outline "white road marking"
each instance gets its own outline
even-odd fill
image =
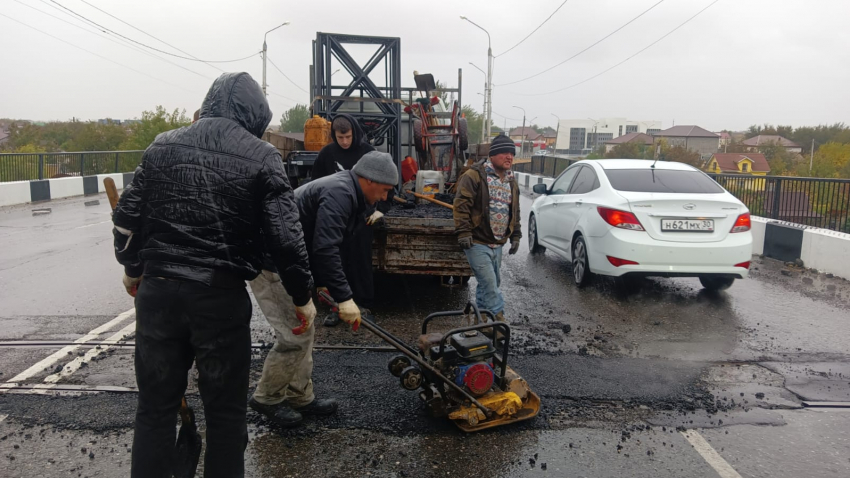
[[[104,221],[96,223],[79,226],[75,227],[74,229],[86,228],[89,227],[96,226],[102,224],[108,223],[112,223],[112,220],[106,220],[108,221]]]
[[[715,471],[719,474],[721,478],[742,478],[740,474],[727,462],[722,457],[705,439],[704,437],[694,430],[688,430],[680,432],[685,438]]]
[[[72,353],[80,347],[79,345],[70,345],[63,348],[20,373],[6,382],[13,383],[24,381],[52,366],[60,360],[67,357],[70,351]],[[131,309],[118,315],[118,316],[104,324],[94,329],[84,336],[74,341],[75,343],[82,344],[98,338],[100,334],[110,330],[128,318],[135,315],[135,309]]]
[[[53,384],[57,383],[61,379],[69,376],[81,368],[83,364],[90,362],[94,358],[112,348],[110,345],[101,345],[100,348],[93,348],[88,351],[82,356],[76,358],[69,363],[65,365],[61,371],[50,375],[44,379],[45,383]],[[124,339],[135,332],[136,322],[134,321],[123,329],[101,343],[113,344]]]

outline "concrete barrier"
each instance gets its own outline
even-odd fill
[[[821,229],[811,228],[803,231],[801,255],[805,267],[813,268],[823,272],[831,273],[839,277],[850,278],[850,234]]]
[[[104,192],[103,183],[103,178],[112,176],[118,190],[122,190],[124,186],[124,180],[127,174],[132,178],[133,173],[119,173],[117,174],[106,174],[82,177],[72,177],[29,181],[7,182],[0,183],[0,207],[24,204],[32,202],[48,201],[54,199],[96,194]]]
[[[31,196],[30,181],[18,181],[16,182],[10,182],[0,183],[0,206],[6,206],[26,203],[31,201]]]
[[[124,188],[124,173],[115,173],[113,174],[103,174],[97,175],[98,192],[105,192],[103,181],[105,178],[110,177],[115,181],[116,188],[120,190]]]
[[[770,220],[766,218],[755,216],[751,216],[751,231],[753,238],[753,254],[764,254],[764,242],[766,229],[766,225]]]
[[[67,178],[49,179],[50,195],[50,199],[55,199],[76,196],[80,196],[84,194],[84,181],[82,177],[69,177]]]

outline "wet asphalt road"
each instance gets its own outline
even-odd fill
[[[850,282],[757,258],[749,280],[739,281],[725,294],[706,294],[695,279],[651,279],[628,291],[602,279],[581,292],[570,284],[568,263],[552,254],[529,256],[524,244],[517,255],[505,257],[502,274],[509,319],[516,335],[510,363],[542,398],[543,408],[536,420],[466,436],[451,424],[425,416],[416,394],[403,390],[386,370],[387,352],[317,351],[314,378],[318,395],[338,397],[342,408],[337,416],[307,421],[299,430],[280,430],[249,412],[248,476],[476,476],[724,476],[850,476],[850,411],[802,408],[802,400],[850,402],[850,348],[846,339],[850,318]],[[133,307],[120,284],[121,271],[112,256],[108,205],[104,196],[98,206],[84,206],[93,198],[52,201],[50,215],[32,216],[31,205],[0,210],[0,340],[77,340]],[[131,393],[71,395],[1,394],[0,403],[0,476],[127,476],[135,399]],[[429,278],[378,277],[380,304],[375,310],[379,323],[405,340],[414,341],[422,318],[432,311],[463,308],[475,286],[446,288]],[[109,349],[60,379],[59,384],[133,387],[132,348]],[[31,368],[58,349],[0,347],[0,383],[27,371],[26,384],[40,384],[91,349],[77,348],[41,370]],[[317,343],[385,345],[368,333],[318,326]],[[255,341],[271,340],[271,333],[256,307],[252,324]],[[94,338],[107,339],[134,323],[129,314]],[[255,351],[252,384],[258,379],[264,353]],[[194,382],[188,396],[204,421]],[[528,212],[531,200],[523,199],[522,208]]]

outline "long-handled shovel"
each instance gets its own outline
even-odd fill
[[[191,478],[195,476],[202,449],[202,439],[197,430],[197,426],[194,411],[189,407],[185,395],[181,401],[179,413],[181,419],[181,423],[173,455],[173,478]],[[117,188],[112,178],[106,177],[103,182],[113,212],[117,206],[119,199]]]

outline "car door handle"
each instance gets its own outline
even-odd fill
[[[583,201],[582,199],[578,199],[575,204],[577,208],[578,207],[583,205]]]

